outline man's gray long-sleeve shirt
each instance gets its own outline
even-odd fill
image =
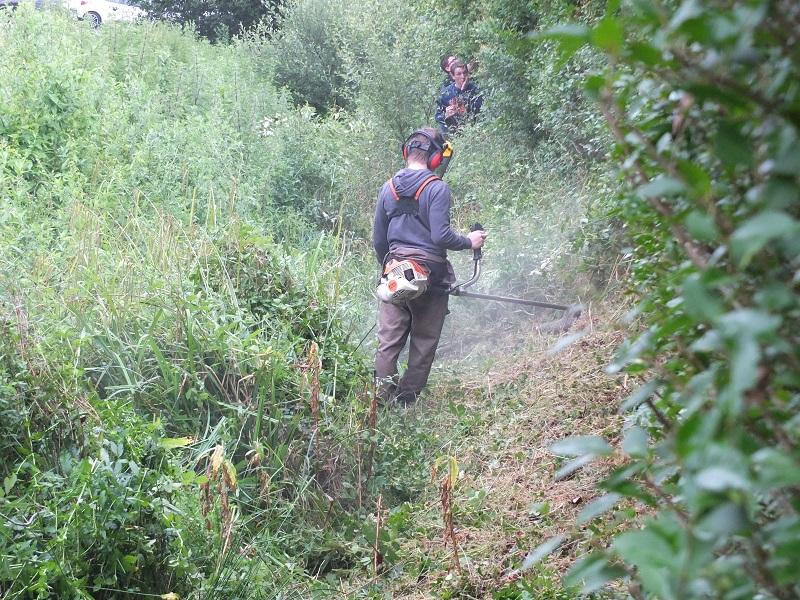
[[[378,262],[382,263],[387,253],[396,247],[417,248],[445,258],[447,250],[463,250],[472,248],[470,239],[455,232],[450,226],[450,213],[451,201],[449,188],[445,182],[438,180],[427,185],[420,195],[417,214],[398,214],[390,219],[390,215],[396,213],[397,203],[391,191],[389,182],[385,183],[378,194],[373,231],[373,244]],[[429,169],[415,170],[405,168],[396,173],[392,180],[399,197],[413,196],[422,182],[433,174]]]

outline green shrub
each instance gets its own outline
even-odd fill
[[[160,424],[137,416],[128,402],[101,402],[77,379],[73,365],[42,360],[33,341],[38,332],[21,329],[14,333],[7,329],[2,333],[3,346],[0,403],[3,412],[1,448],[3,484],[0,493],[3,519],[0,523],[0,590],[5,598],[87,597],[106,598],[109,590],[159,590],[165,594],[190,567],[180,537],[182,517],[172,504],[174,494],[180,487],[180,471],[161,443],[163,432]]]
[[[438,5],[299,1],[290,8],[281,34],[269,41],[255,34],[218,46],[163,23],[119,24],[90,31],[59,13],[23,9],[2,24],[0,78],[0,277],[3,347],[0,375],[0,472],[3,488],[0,513],[35,522],[18,539],[4,519],[0,590],[13,596],[112,597],[115,589],[141,594],[175,592],[209,598],[301,595],[313,586],[323,598],[335,593],[317,574],[369,564],[371,550],[363,519],[378,492],[393,502],[413,499],[425,485],[432,438],[418,428],[387,423],[370,433],[365,423],[369,371],[364,345],[374,320],[372,255],[368,241],[377,189],[403,163],[399,145],[413,129],[431,123],[440,77],[439,56],[452,49],[484,60],[481,81],[491,92],[484,118],[462,133],[450,174],[459,229],[483,219],[497,240],[488,253],[486,280],[517,292],[561,293],[566,284],[550,266],[532,281],[530,270],[565,254],[592,190],[582,169],[572,181],[571,159],[550,163],[564,148],[521,134],[508,123],[550,122],[555,140],[595,134],[581,97],[562,120],[558,95],[573,90],[584,63],[564,82],[512,46],[502,27],[526,27],[519,3],[507,8],[499,1],[452,15]],[[205,507],[199,495],[214,455],[237,478],[228,491],[227,514],[219,497]],[[376,444],[371,481],[361,472],[370,443]]]
[[[796,486],[800,478],[796,409],[799,401],[797,269],[800,258],[800,223],[798,219],[800,131],[797,54],[787,44],[797,12],[792,2],[736,2],[733,7],[691,0],[669,8],[645,0],[618,12],[616,2],[595,26],[562,28],[545,35],[562,41],[568,52],[587,42],[607,54],[610,67],[587,81],[587,90],[595,95],[617,141],[616,152],[628,181],[618,214],[626,220],[633,249],[632,282],[641,301],[632,316],[643,330],[623,345],[609,371],[626,373],[642,384],[620,407],[632,412],[619,452],[627,461],[600,485],[608,493],[585,511],[584,522],[628,499],[640,503],[649,516],[616,536],[607,550],[593,552],[574,566],[568,578],[589,593],[613,578],[625,578],[634,597],[685,598],[794,598],[800,591]],[[553,450],[585,460],[614,451],[603,440],[583,438],[566,441]]]
[[[343,30],[342,23],[343,3],[314,0],[307,0],[291,3],[275,37],[274,47],[277,57],[275,75],[277,84],[288,88],[296,104],[309,104],[324,115],[332,106],[346,107],[353,93],[352,82],[348,80],[342,69],[342,44],[354,41],[348,39],[350,31]]]
[[[341,280],[340,239],[313,230],[299,213],[315,218],[340,199],[333,191],[336,170],[313,161],[313,143],[305,152],[310,166],[297,177],[282,170],[299,149],[279,144],[261,128],[266,115],[301,124],[309,141],[320,125],[290,111],[281,97],[248,60],[249,41],[218,48],[161,24],[109,27],[92,33],[56,13],[21,11],[5,27],[0,43],[8,60],[0,69],[4,114],[0,164],[0,276],[3,342],[0,394],[0,508],[0,590],[5,597],[111,597],[122,592],[159,594],[191,591],[210,597],[239,597],[302,582],[302,567],[317,567],[328,555],[345,564],[351,560],[341,543],[347,538],[322,492],[352,484],[347,410],[367,371],[344,314],[351,282]],[[221,513],[208,515],[214,535],[206,534],[198,490],[209,448],[226,443],[226,456],[239,472],[241,484],[234,498],[236,544],[285,561],[287,553],[296,553],[297,570],[276,574],[255,557],[225,558]],[[309,440],[315,436],[302,369],[313,341],[323,357],[318,382],[326,445],[319,450],[341,456],[339,471],[325,470],[321,455],[308,463]],[[174,451],[159,445],[164,435],[198,438],[196,451]],[[58,85],[58,104],[34,110]],[[15,66],[27,62],[29,79]],[[318,557],[306,565],[302,555]]]

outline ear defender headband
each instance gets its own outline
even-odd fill
[[[402,146],[402,152],[404,160],[408,160],[408,151],[416,148],[428,153],[427,164],[427,169],[434,170],[439,167],[442,161],[444,148],[442,144],[433,136],[423,130],[417,130],[408,137]],[[418,136],[422,136],[428,141],[427,143],[414,139],[412,139]]]

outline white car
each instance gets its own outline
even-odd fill
[[[130,0],[68,0],[68,5],[71,12],[79,19],[84,19],[88,21],[92,27],[96,28],[106,21],[127,21],[132,22],[142,18],[146,15],[145,11],[138,7],[131,4]]]

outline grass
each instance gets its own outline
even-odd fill
[[[551,442],[578,433],[608,435],[618,430],[622,420],[617,411],[621,399],[631,391],[625,379],[603,372],[624,334],[616,324],[607,320],[614,315],[586,313],[571,331],[585,330],[587,335],[555,356],[548,352],[556,338],[516,332],[495,341],[495,351],[454,361],[436,379],[421,403],[404,413],[384,416],[389,419],[404,419],[407,430],[423,423],[433,441],[429,466],[440,456],[455,456],[459,466],[459,477],[453,493],[455,530],[464,574],[458,575],[450,570],[451,550],[444,542],[439,492],[442,472],[431,475],[412,503],[388,509],[407,513],[397,536],[398,562],[385,565],[384,574],[375,581],[354,581],[350,594],[381,593],[408,600],[427,598],[472,598],[517,597],[528,586],[538,598],[570,597],[558,581],[571,562],[587,549],[579,536],[530,572],[520,573],[519,568],[528,552],[555,534],[573,532],[575,517],[599,493],[593,486],[610,465],[606,462],[595,463],[558,482],[552,478],[561,461],[547,450]]]

